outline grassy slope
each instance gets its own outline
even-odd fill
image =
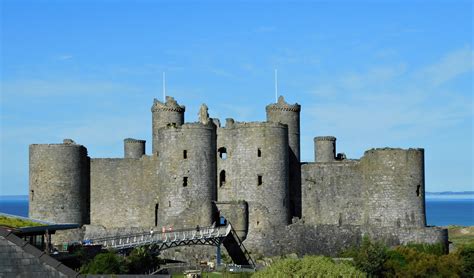
[[[43,224],[38,223],[17,218],[2,216],[0,216],[0,226],[5,226],[13,228],[27,227],[38,226],[43,226]]]
[[[448,226],[449,236],[449,240],[454,243],[455,246],[465,245],[466,244],[474,244],[474,226],[463,227],[461,226]]]

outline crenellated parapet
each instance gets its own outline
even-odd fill
[[[283,96],[280,96],[277,103],[272,103],[274,104],[267,105],[266,109],[267,111],[272,110],[283,111],[300,112],[301,110],[301,105],[297,104],[299,103],[291,104],[287,103],[284,98]]]
[[[156,99],[155,98],[151,109],[152,113],[152,152],[155,156],[156,154],[158,143],[157,139],[158,135],[158,130],[161,128],[171,124],[172,125],[180,126],[184,124],[185,120],[184,116],[185,110],[185,106],[179,105],[177,101],[172,97],[166,96],[166,102],[163,103]]]
[[[152,105],[151,112],[162,111],[168,111],[184,113],[185,111],[185,106],[183,105],[179,105],[177,101],[172,97],[168,96],[166,96],[166,101],[162,102],[155,98]]]

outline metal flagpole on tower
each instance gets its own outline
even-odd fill
[[[163,72],[163,77],[162,75],[163,81],[163,101],[165,104],[166,100],[166,83],[165,76],[165,72]]]
[[[275,69],[275,103],[279,102],[278,101],[278,80],[277,69]]]

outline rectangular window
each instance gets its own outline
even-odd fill
[[[186,187],[188,184],[188,177],[183,177],[183,187]]]
[[[257,153],[258,157],[261,157],[262,153],[261,154],[261,150],[262,149],[258,148]]]
[[[184,150],[183,153],[183,159],[187,159],[187,150]]]
[[[258,185],[262,185],[263,181],[263,179],[262,175],[258,175]]]

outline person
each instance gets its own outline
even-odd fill
[[[152,237],[154,232],[152,227],[150,230],[150,236]]]

